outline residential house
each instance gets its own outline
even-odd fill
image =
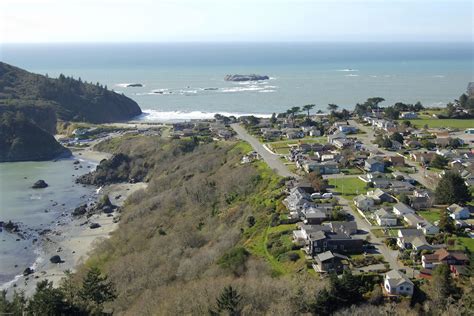
[[[315,262],[312,267],[319,273],[325,273],[334,272],[339,273],[348,268],[349,264],[349,258],[341,254],[330,252],[332,251],[326,251],[315,256]]]
[[[376,171],[380,172],[384,172],[385,170],[385,166],[384,162],[371,158],[370,158],[366,160],[365,164],[364,169],[369,172],[376,172]]]
[[[399,117],[401,119],[416,119],[418,118],[418,114],[415,112],[402,112]]]
[[[337,163],[336,162],[328,161],[324,162],[312,161],[307,161],[303,162],[303,169],[308,173],[313,171],[318,172],[322,175],[327,174],[335,174],[339,173],[339,168]]]
[[[329,226],[327,225],[308,225],[303,223],[299,223],[297,224],[299,229],[293,231],[293,242],[304,246],[309,238],[309,237],[311,233],[315,233],[319,231],[323,231],[330,232],[331,230]]]
[[[384,288],[389,295],[399,295],[411,297],[414,291],[414,285],[412,281],[403,273],[397,270],[391,270],[385,274],[384,281]]]
[[[422,264],[423,268],[431,269],[435,268],[438,264],[446,264],[450,266],[453,265],[464,265],[464,266],[469,264],[469,259],[465,253],[461,251],[451,251],[443,248],[437,250],[432,254],[426,254],[422,256]]]
[[[346,134],[343,133],[338,131],[339,132],[333,133],[335,134],[329,135],[327,136],[327,140],[329,144],[334,145],[334,141],[337,140],[341,139],[345,139],[347,138]]]
[[[430,197],[422,196],[414,196],[414,195],[408,197],[410,202],[410,206],[414,209],[417,210],[429,208],[432,206],[432,200]]]
[[[367,192],[367,196],[373,198],[376,204],[385,203],[392,203],[396,201],[394,197],[380,189],[381,188],[376,188],[378,189],[372,190]]]
[[[413,227],[417,227],[418,224],[423,223],[426,221],[421,217],[418,215],[414,213],[407,213],[403,215],[403,219],[408,225]]]
[[[412,248],[416,250],[430,250],[431,246],[428,244],[422,231],[417,229],[398,229],[397,245],[402,249],[410,249]]]
[[[390,162],[392,166],[398,167],[402,167],[405,166],[405,161],[403,156],[398,156],[399,155],[395,156],[390,156],[389,158],[389,162]]]
[[[470,215],[470,209],[468,206],[464,206],[464,207],[457,204],[453,204],[448,207],[447,208],[450,213],[450,217],[454,219],[454,220],[458,220],[461,219],[461,220],[465,219],[469,219]]]
[[[336,233],[340,233],[348,235],[352,235],[357,233],[358,232],[357,223],[354,221],[333,221],[328,224],[331,229],[332,232]]]
[[[314,207],[309,207],[304,209],[302,213],[302,217],[304,218],[304,223],[307,224],[312,225],[321,224],[327,217],[326,213],[321,209]]]
[[[431,162],[431,160],[435,157],[435,153],[431,152],[414,152],[410,154],[411,159],[412,159],[417,162],[424,164]]]
[[[339,125],[338,128],[339,131],[345,134],[352,134],[357,132],[357,127],[349,125]]]
[[[439,233],[439,227],[434,225],[429,222],[425,220],[423,222],[417,223],[417,229],[421,230],[424,234],[425,235],[435,235]]]
[[[409,148],[414,149],[419,148],[421,147],[421,143],[419,141],[415,140],[406,139],[405,141],[404,139],[404,145],[408,147]]]
[[[353,238],[345,234],[330,232],[326,232],[320,231],[315,233],[311,233],[309,237],[307,247],[304,248],[306,252],[313,257],[318,254],[325,252],[329,250],[340,253],[358,253],[362,252],[363,240],[359,239]]]
[[[357,208],[363,211],[367,211],[373,208],[375,204],[375,200],[370,197],[363,195],[359,195],[354,198],[354,203]]]
[[[391,194],[396,196],[402,194],[411,194],[411,193],[415,188],[415,186],[408,182],[404,181],[403,181],[394,180],[390,181],[388,190]]]
[[[269,140],[278,139],[280,138],[282,133],[279,129],[269,128],[262,128],[261,130],[262,136],[265,140]]]
[[[379,226],[396,226],[398,221],[396,216],[391,212],[385,208],[381,208],[375,212],[375,217],[376,221]]]
[[[400,202],[393,206],[393,211],[395,215],[402,217],[406,214],[414,214],[415,212],[414,210],[405,204],[401,202]]]

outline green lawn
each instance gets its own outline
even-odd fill
[[[418,214],[433,224],[434,222],[439,220],[440,218],[440,210],[438,209],[432,209],[424,211],[419,211]]]
[[[360,194],[364,194],[367,192],[366,183],[361,180],[357,178],[329,178],[329,184],[333,186],[335,191],[341,193],[342,197],[347,198],[345,199],[352,200],[356,196]]]
[[[344,168],[346,169],[341,169],[341,172],[345,174],[352,175],[356,175],[365,173],[360,169],[358,168]]]
[[[409,120],[411,124],[418,128],[422,128],[424,125],[428,125],[429,128],[435,128],[446,127],[463,129],[470,128],[474,127],[474,119],[438,119],[432,118],[434,119],[421,119]],[[400,122],[406,120],[399,120]]]
[[[474,239],[473,239],[469,237],[457,237],[456,240],[457,248],[461,248],[462,250],[465,246],[470,252],[474,252]]]

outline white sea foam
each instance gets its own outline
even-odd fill
[[[257,91],[260,93],[272,93],[276,91],[277,90],[271,89],[267,89],[269,90],[263,90]]]
[[[357,72],[360,70],[355,69],[348,68],[344,69],[339,69],[335,71],[344,72]]]
[[[191,111],[188,112],[184,111],[160,111],[149,109],[144,109],[142,115],[136,119],[144,121],[161,122],[165,122],[180,121],[196,119],[214,119],[215,114],[219,114],[227,116],[233,116],[237,117],[251,115],[258,117],[268,118],[271,117],[271,114],[254,113],[243,113],[221,112],[213,112]]]
[[[433,78],[445,78],[445,75],[434,75]]]
[[[359,75],[355,74],[349,74],[345,75],[345,77],[359,77]]]
[[[135,83],[119,83],[114,86],[125,88],[130,87],[128,86]],[[142,83],[142,87],[145,87],[144,83],[143,85]]]

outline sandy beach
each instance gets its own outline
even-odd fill
[[[39,242],[38,258],[33,267],[34,273],[27,276],[17,276],[8,286],[10,296],[13,290],[22,290],[28,296],[34,293],[37,282],[47,279],[58,285],[67,270],[74,272],[77,266],[87,260],[89,254],[96,244],[105,238],[109,238],[111,233],[118,227],[117,219],[118,215],[117,210],[111,214],[99,213],[88,218],[84,216],[73,218],[72,212],[77,205],[69,205],[67,211],[57,221],[48,233],[44,234]],[[146,183],[123,183],[104,186],[99,192],[90,197],[88,201],[95,201],[103,195],[109,195],[111,202],[118,207],[122,206],[127,197],[137,190],[146,188]],[[98,163],[103,159],[109,158],[110,154],[95,151],[88,148],[73,151],[75,159]],[[62,262],[57,264],[51,263],[49,259],[58,254]],[[101,226],[93,229],[89,227],[91,223],[96,223]]]

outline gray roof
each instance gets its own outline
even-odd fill
[[[326,238],[326,234],[322,231],[316,231],[318,232],[310,233],[309,238],[311,240],[319,240],[324,239]]]
[[[337,257],[338,258],[348,260],[348,257],[345,256],[337,253],[332,253],[331,251],[327,251],[317,255],[317,259],[321,262],[332,259]]]
[[[415,213],[415,212],[412,208],[405,204],[401,202],[400,202],[393,206],[394,210],[396,208],[400,213],[404,214],[411,213]]]
[[[388,281],[391,287],[398,287],[398,286],[403,284],[404,283],[408,283],[412,285],[413,285],[413,283],[406,275],[401,272],[397,270],[392,270],[388,272],[387,272],[385,276],[385,277]]]
[[[416,229],[401,229],[399,230],[403,238],[414,236],[422,236],[423,234],[424,233],[420,230]]]

